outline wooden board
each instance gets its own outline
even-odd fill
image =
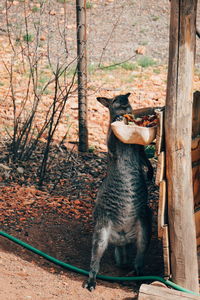
[[[194,201],[194,208],[197,209],[195,208],[200,208],[200,166],[196,166],[192,168],[193,176],[193,185]]]
[[[197,245],[199,248],[200,244],[200,208],[198,208],[197,210],[196,208],[195,215],[195,219],[196,229]]]
[[[197,249],[197,255],[198,261],[199,275],[199,285],[200,283],[200,245]]]
[[[142,284],[140,288],[139,293],[138,300],[196,300],[198,299],[199,300],[199,296],[192,295],[190,294],[175,290],[163,287],[161,287],[153,285]]]
[[[167,223],[166,218],[166,181],[164,180],[160,183],[159,196],[158,213],[158,237],[161,238],[163,237],[163,228],[166,224]]]
[[[158,217],[158,237],[161,238],[162,238],[163,250],[164,270],[164,276],[167,278],[169,278],[171,274],[170,259],[170,254],[169,239],[169,235],[167,221],[167,217],[166,192],[166,181],[164,180],[162,180],[160,184],[159,198]]]
[[[164,267],[164,274],[165,278],[170,278],[171,276],[170,258],[170,254],[169,239],[169,232],[168,225],[165,225],[163,228],[163,251]]]
[[[155,181],[156,185],[159,185],[162,180],[164,179],[165,173],[165,152],[163,151],[159,154],[158,159],[158,161],[156,173],[156,177]]]
[[[192,168],[193,184],[194,202],[194,208],[200,208],[200,137],[196,137],[196,138],[192,140]],[[199,225],[200,227],[200,224]]]
[[[155,110],[158,120],[157,132],[156,139],[156,152],[157,156],[159,156],[161,152],[164,148],[164,108],[163,106],[162,110],[158,109]]]
[[[193,138],[197,137],[200,133],[200,91],[196,91],[193,95],[193,112],[192,129],[192,136]]]
[[[192,139],[192,144],[191,148],[192,152],[192,160],[193,164],[195,162],[200,165],[200,136],[198,136]]]
[[[195,218],[196,232],[197,244],[199,252],[198,251],[199,271],[199,276],[200,274],[200,92],[196,91],[193,96],[193,110],[192,131],[192,138],[193,136],[192,143],[192,166],[193,186],[194,200]]]

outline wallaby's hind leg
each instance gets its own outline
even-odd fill
[[[123,246],[116,246],[115,249],[115,258],[116,266],[123,269],[132,269],[133,267],[132,259],[133,253],[133,244],[127,244]]]
[[[147,251],[149,244],[151,236],[151,215],[148,215],[146,218],[148,219],[143,219],[138,221],[137,227],[136,243],[137,249],[134,266],[135,271],[137,275],[141,275],[143,271],[145,255]]]
[[[127,267],[128,263],[128,256],[127,249],[126,245],[124,246],[116,246],[115,249],[115,261],[117,266],[121,268],[123,268]]]
[[[107,247],[110,233],[110,229],[105,227],[103,228],[96,228],[94,232],[93,237],[92,252],[90,268],[89,277],[87,281],[84,285],[84,287],[88,289],[89,291],[93,291],[95,289],[96,283],[96,276],[99,270],[100,261],[103,255],[103,254]]]

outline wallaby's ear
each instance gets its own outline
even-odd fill
[[[110,99],[103,97],[97,97],[97,101],[98,101],[103,105],[106,107],[110,107],[109,106]]]
[[[128,93],[123,96],[126,96],[128,98],[131,94],[132,93]]]
[[[127,105],[128,103],[128,97],[132,94],[130,93],[126,93],[128,94],[121,95],[119,96],[120,104],[123,105]]]

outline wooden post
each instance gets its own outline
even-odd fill
[[[169,224],[172,278],[174,282],[186,288],[198,293],[199,292],[197,254],[194,217],[193,190],[192,184],[191,155],[192,117],[192,89],[195,51],[196,14],[197,4],[197,0],[171,0],[170,37],[169,60],[166,105],[165,116],[166,150],[166,166],[167,184]]]
[[[76,6],[77,28],[77,53],[78,67],[77,65],[78,71],[78,100],[79,106],[78,104],[79,110],[79,151],[84,152],[88,151],[88,137],[87,114],[87,60],[86,47],[87,43],[86,34],[86,0],[76,0]]]

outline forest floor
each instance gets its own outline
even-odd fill
[[[148,0],[143,2],[142,7],[136,4],[137,1],[129,1],[137,7],[137,21],[130,26],[137,28],[137,37],[141,42],[130,46],[128,50],[124,45],[128,42],[124,38],[131,38],[131,31],[124,32],[123,21],[119,29],[118,36],[124,39],[120,41],[111,41],[111,47],[107,49],[105,61],[111,56],[112,42],[115,49],[115,61],[110,60],[108,64],[116,62],[119,53],[120,60],[133,54],[131,48],[135,50],[142,45],[141,51],[151,55],[155,54],[157,62],[146,58],[143,62],[137,61],[137,66],[125,64],[104,69],[95,69],[90,66],[88,89],[88,111],[89,149],[90,153],[82,155],[77,152],[78,108],[77,97],[75,93],[71,95],[66,105],[65,114],[55,135],[49,158],[48,171],[43,188],[39,188],[37,174],[41,161],[41,154],[46,142],[46,136],[41,137],[39,146],[32,157],[31,161],[21,161],[13,162],[7,147],[13,128],[13,113],[12,100],[9,96],[9,75],[6,71],[5,64],[9,62],[11,49],[4,30],[5,24],[2,17],[5,13],[4,6],[0,6],[2,13],[0,20],[2,30],[0,34],[0,132],[1,136],[0,153],[0,214],[1,230],[7,232],[58,259],[88,271],[90,259],[92,231],[93,231],[92,212],[98,188],[106,174],[106,137],[108,122],[108,111],[95,100],[98,95],[110,97],[114,95],[131,92],[130,101],[134,109],[149,106],[163,106],[165,102],[167,73],[166,60],[167,45],[166,36],[168,25],[167,15],[169,11],[169,1],[151,1],[151,8]],[[140,282],[125,283],[119,284],[106,282],[99,280],[95,292],[91,293],[81,286],[86,277],[71,272],[56,266],[0,236],[0,300],[24,300],[28,299],[37,300],[84,300],[89,298],[96,300],[128,300],[137,299]],[[157,237],[157,222],[158,188],[152,181],[149,185],[149,203],[153,211],[153,234],[144,274],[163,276],[162,246],[161,242]],[[100,274],[118,276],[126,276],[128,270],[119,270],[115,265],[111,246],[102,259]],[[104,21],[102,27],[108,17],[108,8],[112,9],[113,1],[105,1],[105,6],[95,1],[90,10],[90,26],[101,26],[97,21],[97,16],[101,15]],[[90,41],[90,57],[94,51],[98,55],[97,62],[102,54],[100,47],[102,43],[97,34],[109,36],[111,25],[115,24],[113,15],[111,21],[103,31],[97,32],[93,29]],[[16,94],[20,102],[27,88],[22,84],[24,78],[18,69],[15,73]],[[37,121],[43,118],[43,114],[47,109],[47,104],[53,97],[50,90],[43,98]],[[13,1],[13,5],[10,9],[13,25],[19,15],[21,1]],[[62,1],[58,1],[60,6],[51,11],[51,18],[63,14]],[[200,90],[200,72],[196,70],[194,81],[194,90]],[[73,31],[69,33],[68,43],[73,42],[73,32],[75,24],[69,23],[67,27]],[[31,10],[37,13],[38,1],[33,1]],[[155,34],[151,33],[152,39],[146,34],[145,29],[149,34],[151,23]],[[152,164],[156,173],[156,158],[151,158]],[[139,15],[142,10],[146,19],[141,22]],[[60,146],[60,142],[65,135],[68,130],[66,141]],[[159,24],[164,30],[164,36],[160,33]],[[155,48],[154,36],[159,42]],[[45,70],[45,77],[49,74],[49,70]],[[133,22],[130,15],[128,21]],[[74,9],[71,17],[73,22]],[[68,3],[73,8],[72,1]],[[116,12],[119,7],[115,6]],[[45,40],[45,35],[41,40]]]

